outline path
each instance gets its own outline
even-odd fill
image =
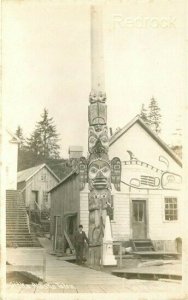
[[[107,273],[76,265],[63,260],[64,259],[49,254],[50,250],[48,248],[46,256],[47,261],[46,270],[46,285],[41,284],[33,286],[29,285],[22,286],[18,285],[7,284],[7,289],[8,293],[44,293],[101,293],[140,293],[163,292],[170,291],[174,296],[177,292],[180,296],[181,288],[181,282],[167,282],[157,281],[135,280],[131,280],[123,279]],[[25,271],[27,271],[27,265],[35,265],[41,263],[41,254],[34,248],[30,248],[30,250],[23,248],[7,248],[7,259],[10,264],[17,265],[22,265]],[[33,270],[31,273],[40,277],[42,276],[42,272],[38,270]]]

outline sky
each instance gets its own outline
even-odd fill
[[[44,107],[48,109],[49,115],[53,118],[60,136],[61,153],[64,158],[68,157],[68,149],[70,145],[80,145],[84,147],[84,152],[87,153],[88,115],[89,94],[91,89],[90,70],[91,55],[90,50],[90,6],[93,1],[38,1],[26,0],[12,1],[4,1],[3,8],[2,37],[3,47],[2,57],[3,75],[3,96],[4,118],[7,127],[14,132],[19,124],[27,137],[32,132],[37,121],[39,121]],[[105,88],[107,96],[108,114],[108,127],[112,127],[113,131],[118,127],[122,127],[138,114],[143,102],[147,107],[151,97],[155,97],[161,109],[162,119],[162,131],[161,136],[168,144],[172,144],[174,138],[172,134],[176,127],[181,127],[181,119],[185,106],[185,1],[165,0],[123,0],[121,1],[104,1],[103,10],[103,25]]]

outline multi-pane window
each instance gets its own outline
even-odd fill
[[[178,213],[177,202],[177,198],[173,197],[169,197],[167,198],[166,196],[165,201],[165,220],[170,221],[177,220],[178,218]]]
[[[43,200],[44,204],[46,202],[48,202],[48,193],[45,191],[43,191]]]
[[[144,220],[144,208],[143,204],[144,205],[142,201],[133,201],[133,217],[134,221],[139,222],[143,222]]]

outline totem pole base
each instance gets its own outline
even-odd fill
[[[106,219],[105,230],[104,234],[103,243],[103,251],[102,264],[105,266],[112,266],[117,265],[117,262],[113,253],[113,242],[111,226],[109,217],[107,214]]]
[[[117,264],[117,262],[113,253],[113,244],[109,242],[105,242],[103,245],[103,257],[102,262],[103,266],[116,266]]]
[[[99,245],[90,245],[89,248],[88,260],[88,264],[92,266],[100,266],[101,264],[101,247],[103,246]]]

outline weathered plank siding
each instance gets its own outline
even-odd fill
[[[50,208],[50,201],[44,202],[43,196],[43,192],[47,192],[56,185],[57,185],[58,181],[48,170],[46,167],[45,167],[40,170],[26,182],[26,190],[25,194],[26,200],[25,198],[26,206],[29,206],[30,204],[30,209],[33,209],[34,207],[34,203],[32,195],[32,191],[38,191],[38,202],[39,206],[41,209],[45,206],[48,208]]]
[[[52,237],[54,234],[54,217],[56,216],[60,216],[61,218],[61,234],[64,244],[64,232],[67,228],[66,220],[68,215],[76,215],[77,217],[77,225],[79,225],[80,221],[80,200],[79,179],[79,175],[75,174],[74,174],[66,180],[61,183],[51,191],[50,190],[51,207],[50,230]]]
[[[86,187],[83,192],[82,190],[80,193],[80,224],[82,224],[85,232],[86,232],[87,236],[88,235],[89,225],[89,219],[88,202],[88,189],[86,184]]]
[[[125,240],[129,239],[130,235],[130,215],[129,198],[128,194],[122,193],[117,193],[119,194],[114,194],[114,198],[113,196],[114,202],[114,217],[112,221],[111,220],[112,227],[113,239],[116,240]]]

